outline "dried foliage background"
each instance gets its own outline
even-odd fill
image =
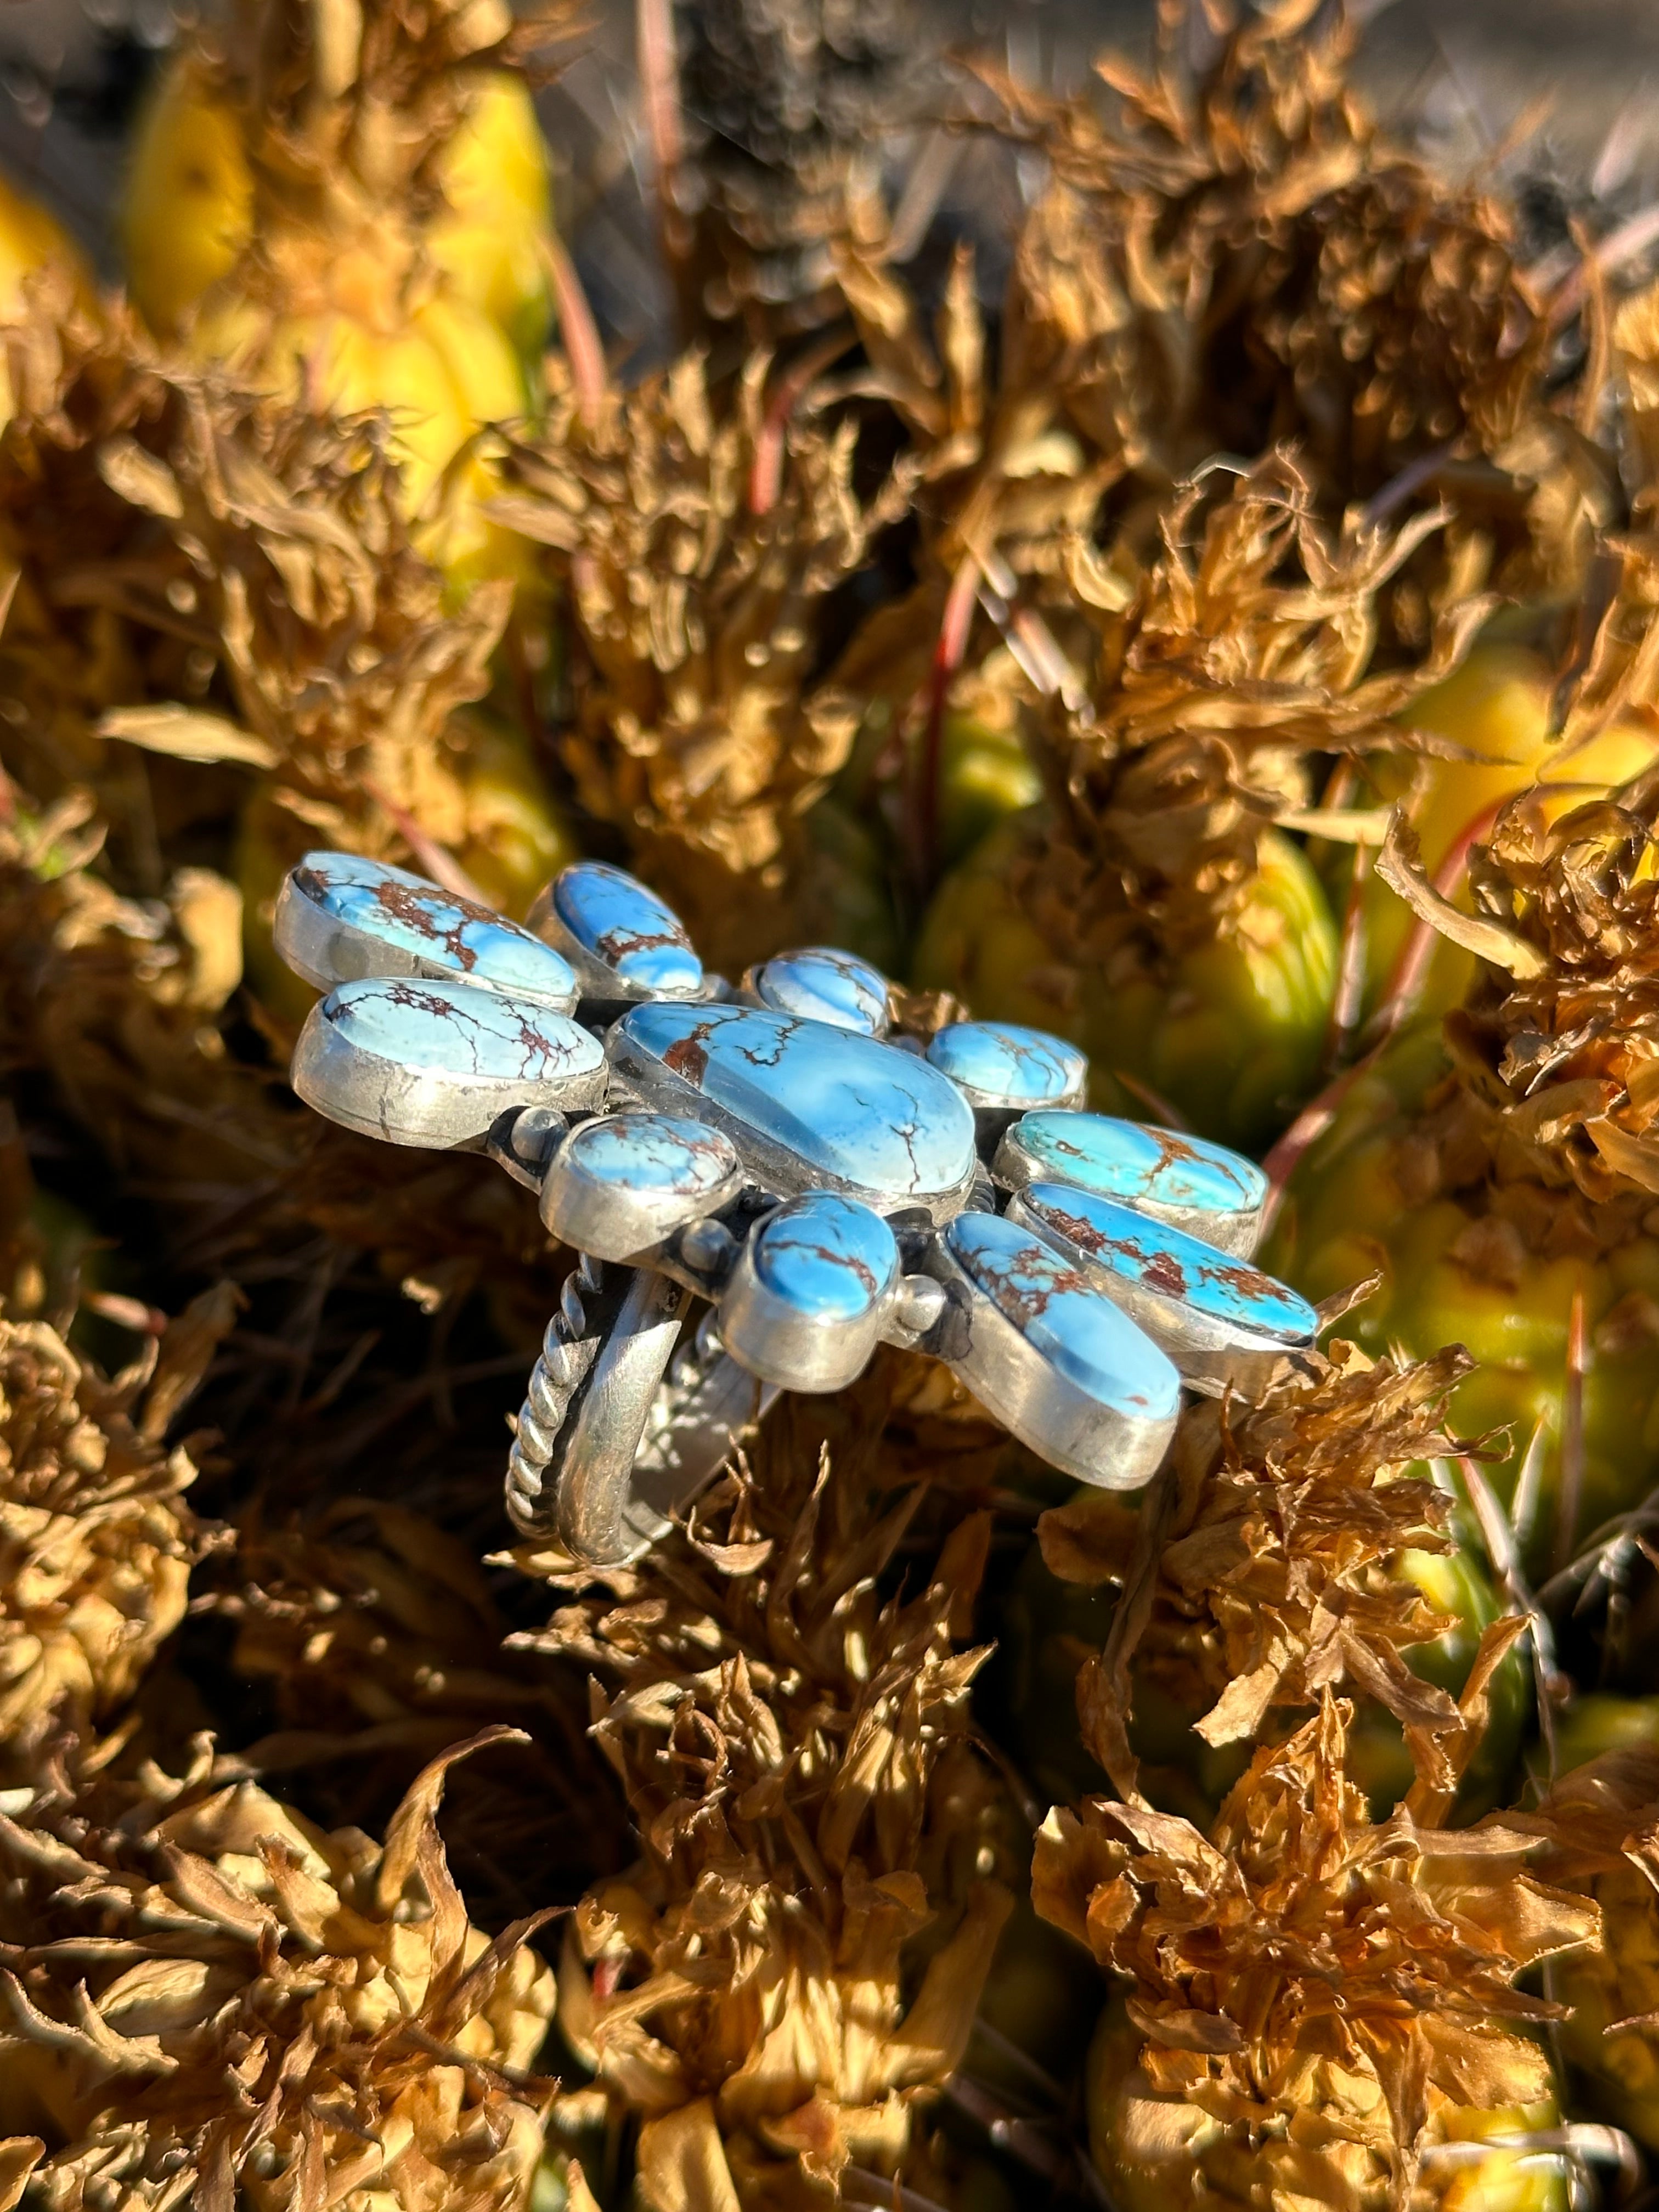
[[[1414,143],[1392,148],[1348,87],[1340,40],[1182,34],[1204,100],[1139,73],[1140,15],[986,8],[949,166],[923,131],[890,176],[860,156],[920,67],[878,5],[846,0],[875,78],[777,125],[769,173],[720,127],[744,87],[714,39],[690,60],[703,136],[659,240],[626,43],[609,14],[540,106],[563,163],[572,284],[541,422],[484,435],[456,479],[534,551],[468,593],[403,494],[387,417],[334,422],[161,352],[131,318],[53,287],[5,342],[0,1003],[12,1097],[0,1150],[0,2207],[208,2212],[820,2212],[833,2202],[996,2211],[1038,2202],[1555,2212],[1659,2144],[1651,1504],[1590,1531],[1583,1436],[1659,1341],[1656,770],[1485,811],[1460,848],[1468,891],[1385,806],[1457,755],[1413,730],[1413,711],[1518,604],[1566,757],[1659,724],[1659,307],[1650,237],[1605,272],[1576,257],[1641,212],[1659,136],[1628,88],[1651,28],[1601,12],[1571,45],[1556,123],[1519,153],[1490,125],[1533,19],[1378,26],[1365,70]],[[1398,1313],[1385,1344],[1334,1338],[1242,1402],[1194,1403],[1144,1500],[1072,1496],[929,1364],[887,1352],[842,1399],[787,1401],[650,1559],[601,1573],[507,1534],[498,1501],[506,1425],[564,1265],[523,1193],[471,1161],[392,1153],[301,1115],[281,1074],[303,1006],[270,959],[268,905],[283,867],[318,839],[411,861],[521,909],[567,831],[502,832],[527,775],[503,706],[581,831],[669,891],[716,963],[821,937],[896,963],[958,843],[933,774],[968,724],[1024,800],[969,910],[983,962],[922,982],[1011,988],[1030,1019],[1170,1027],[1238,947],[1294,979],[1242,1053],[1226,1133],[1273,1151],[1292,1249],[1302,1161],[1341,1184],[1344,1098],[1382,1076],[1437,932],[1474,976],[1389,1104],[1401,1187],[1455,1214],[1457,1266],[1516,1291],[1545,1261],[1601,1267],[1589,1385],[1583,1288],[1547,1424],[1470,1418],[1477,1363]],[[137,17],[39,63],[30,170],[90,229]],[[1374,874],[1419,925],[1394,973],[1367,979],[1352,933],[1297,970],[1294,885],[1320,867],[1358,913]],[[1138,1111],[1189,1102],[1128,1045],[1104,1070]],[[1124,37],[1112,125],[1078,94],[1086,52]],[[458,29],[438,1],[386,15],[392,48]],[[902,1026],[924,1035],[956,1009],[947,989],[903,994]],[[302,73],[312,17],[292,9],[270,52]],[[1553,1487],[1553,1550],[1520,1522],[1528,1490]],[[706,355],[672,335],[677,290],[713,341]],[[1633,1381],[1609,1422],[1646,1450]]]

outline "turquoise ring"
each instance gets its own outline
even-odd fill
[[[309,1106],[343,1126],[405,1146],[482,1152],[534,1192],[548,1230],[577,1251],[518,1418],[506,1486],[514,1525],[597,1565],[634,1559],[665,1534],[780,1392],[847,1389],[884,1342],[932,1353],[1032,1451],[1082,1482],[1127,1492],[1151,1480],[1171,1438],[1184,1390],[1255,1395],[1280,1363],[1311,1349],[1319,1323],[1310,1305],[1251,1264],[1268,1194],[1261,1170],[1218,1146],[1086,1110],[1088,1063],[1068,1041],[1018,1025],[961,1021],[923,1042],[893,1033],[891,988],[868,963],[829,947],[778,955],[731,986],[706,972],[681,922],[651,890],[606,863],[576,862],[546,888],[524,927],[404,871],[346,854],[313,852],[289,875],[276,909],[277,949],[320,992],[294,1053],[292,1084]]]

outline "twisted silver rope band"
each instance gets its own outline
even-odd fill
[[[669,1531],[673,1518],[718,1472],[737,1435],[762,1415],[776,1394],[739,1367],[721,1346],[712,1308],[689,1337],[681,1327],[691,1296],[684,1287],[653,1270],[622,1270],[620,1284],[589,1254],[566,1279],[517,1421],[505,1490],[508,1513],[522,1535],[556,1541],[579,1558],[610,1564],[635,1557]]]

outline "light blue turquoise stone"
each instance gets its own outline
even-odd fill
[[[719,1188],[737,1165],[732,1148],[719,1132],[686,1118],[647,1112],[630,1112],[592,1121],[579,1127],[566,1141],[562,1156],[590,1182],[630,1195],[671,1195],[695,1199]]]
[[[918,1056],[871,1037],[757,1009],[655,1003],[632,1009],[611,1033],[610,1054],[623,1070],[636,1054],[647,1075],[653,1062],[697,1091],[720,1114],[769,1145],[783,1147],[808,1166],[885,1204],[941,1196],[962,1187],[975,1166],[975,1125],[970,1109],[951,1084]]]
[[[1086,1113],[1048,1111],[1028,1114],[1010,1131],[1010,1139],[1025,1153],[1036,1178],[1065,1182],[1130,1205],[1145,1202],[1229,1215],[1254,1214],[1266,1203],[1267,1179],[1260,1168],[1238,1153],[1202,1139],[1107,1116]]]
[[[867,963],[848,954],[821,947],[785,953],[765,963],[754,975],[755,994],[771,1010],[870,1035],[878,1035],[887,1025],[889,1016],[887,980]]]
[[[501,989],[524,992],[573,1005],[577,988],[573,969],[559,952],[500,915],[401,868],[343,852],[313,852],[307,855],[292,874],[295,891],[329,918],[367,934],[403,954]]]
[[[598,1040],[568,1018],[530,1001],[462,981],[394,978],[363,980],[340,985],[322,1001],[318,1014],[339,1039],[355,1050],[422,1073],[486,1082],[522,1082],[527,1095],[539,1085],[556,1085],[574,1077],[591,1078],[602,1066],[603,1054]]]
[[[999,1215],[969,1212],[954,1218],[944,1232],[947,1249],[961,1267],[1036,1350],[1078,1389],[1113,1411],[1137,1419],[1160,1420],[1172,1418],[1179,1407],[1181,1383],[1176,1370],[1164,1352],[1072,1263],[1035,1233]]]
[[[1077,1187],[1038,1183],[1022,1193],[1024,1205],[1066,1253],[1230,1327],[1290,1345],[1310,1344],[1317,1334],[1317,1317],[1310,1305],[1293,1291],[1250,1265],[1179,1230]]]
[[[704,970],[680,921],[658,896],[628,873],[599,861],[582,861],[565,868],[552,885],[552,904],[561,921],[578,944],[605,964],[628,988],[686,996],[702,988]]]
[[[900,1265],[896,1243],[886,1222],[869,1207],[832,1193],[816,1191],[789,1202],[762,1226],[753,1239],[752,1257],[757,1279],[770,1292],[803,1314],[836,1320],[852,1320],[868,1313],[891,1286]]]
[[[1044,1106],[1078,1094],[1087,1077],[1085,1055],[1064,1040],[1036,1030],[1014,1024],[966,1022],[946,1026],[936,1034],[927,1047],[927,1060],[955,1082],[983,1097],[1024,1107]]]

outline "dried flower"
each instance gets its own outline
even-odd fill
[[[1030,386],[1058,378],[1072,418],[1140,485],[1166,491],[1215,451],[1255,455],[1280,440],[1296,438],[1334,509],[1380,491],[1404,467],[1477,454],[1499,459],[1533,427],[1551,334],[1516,265],[1513,213],[1489,190],[1455,186],[1381,132],[1349,83],[1356,28],[1346,10],[1282,0],[1236,15],[1203,67],[1187,67],[1179,11],[1161,10],[1159,45],[1149,74],[1116,54],[1096,64],[1117,108],[1109,123],[1086,94],[1057,100],[993,71],[981,72],[1003,111],[1003,125],[1042,148],[1054,173],[1019,241],[1011,321],[1011,380]]]
[[[1443,514],[1419,516],[1397,532],[1351,514],[1335,532],[1318,521],[1313,486],[1300,464],[1283,453],[1265,459],[1218,499],[1206,481],[1185,486],[1159,520],[1160,550],[1142,576],[1131,576],[1078,541],[1068,550],[1068,578],[1097,634],[1082,705],[1059,700],[1045,760],[1058,829],[1022,882],[1022,900],[1055,946],[1080,947],[1073,957],[1104,962],[1126,931],[1151,932],[1163,946],[1212,933],[1218,917],[1237,914],[1259,869],[1261,842],[1272,823],[1307,806],[1310,760],[1320,754],[1402,750],[1409,743],[1395,718],[1456,665],[1493,603],[1485,593],[1457,587],[1439,612],[1431,650],[1409,668],[1374,666],[1379,594],[1418,546],[1445,524]]]
[[[768,356],[753,356],[730,396],[712,397],[702,359],[692,354],[630,391],[584,394],[556,364],[547,428],[508,452],[512,491],[493,511],[552,550],[568,589],[579,650],[576,723],[563,748],[583,805],[622,831],[634,864],[678,906],[707,957],[741,967],[801,929],[802,818],[848,757],[858,711],[843,692],[815,681],[828,595],[871,561],[873,541],[905,511],[916,471],[903,459],[870,500],[861,499],[854,484],[855,424],[818,420],[806,395],[770,384]]]
[[[1346,1344],[1304,1374],[1286,1374],[1252,1407],[1200,1402],[1185,1414],[1172,1454],[1137,1516],[1104,1493],[1085,1492],[1038,1522],[1045,1565],[1065,1583],[1122,1585],[1105,1652],[1085,1661],[1077,1685],[1084,1741],[1126,1796],[1137,1796],[1138,1766],[1127,1735],[1134,1681],[1157,1686],[1212,1747],[1256,1739],[1274,1713],[1316,1705],[1326,1691],[1346,1687],[1378,1702],[1401,1723],[1424,1791],[1450,1793],[1487,1721],[1484,1686],[1518,1624],[1499,1623],[1475,1664],[1475,1692],[1463,1705],[1412,1671],[1402,1654],[1458,1627],[1455,1616],[1435,1611],[1400,1555],[1449,1552],[1450,1500],[1412,1468],[1470,1448],[1445,1431],[1446,1400],[1473,1364],[1456,1349],[1420,1364],[1372,1363]]]
[[[1349,1707],[1324,1692],[1318,1716],[1281,1747],[1259,1749],[1207,1839],[1187,1820],[1100,1799],[1051,1814],[1038,1839],[1033,1889],[1039,1912],[1085,1943],[1124,1989],[1123,2026],[1103,2033],[1092,2069],[1091,2124],[1097,2162],[1139,2209],[1212,2189],[1224,2203],[1419,2205],[1437,2203],[1437,2147],[1547,2112],[1553,2093],[1547,2052],[1523,2030],[1561,2015],[1561,2008],[1513,1986],[1527,1966],[1594,1942],[1596,1908],[1526,1870],[1538,1834],[1497,1815],[1470,1831],[1446,1832],[1402,1815],[1376,1827],[1342,1771]],[[1498,2150],[1482,2169],[1490,2188],[1520,2154]]]
[[[1054,688],[1032,744],[1050,796],[1048,811],[1010,823],[944,886],[924,928],[916,963],[921,979],[959,988],[978,1012],[1064,1030],[1091,1052],[1102,1083],[1127,1073],[1126,1097],[1102,1096],[1121,1110],[1142,1084],[1202,1131],[1249,1146],[1265,1145],[1314,1083],[1328,1030],[1337,975],[1337,940],[1322,888],[1286,830],[1307,824],[1313,763],[1319,756],[1408,750],[1412,740],[1394,719],[1415,695],[1455,665],[1492,603],[1460,574],[1436,612],[1432,647],[1414,666],[1375,665],[1380,595],[1389,579],[1445,520],[1444,513],[1419,515],[1396,532],[1354,511],[1334,531],[1319,520],[1313,483],[1291,454],[1275,453],[1234,483],[1213,472],[1188,487],[1160,518],[1160,550],[1143,568],[1124,545],[1104,556],[1079,537],[1066,548],[1076,672]]]
[[[441,155],[479,96],[481,70],[520,61],[568,31],[574,11],[551,0],[517,15],[496,0],[447,0],[420,9],[399,0],[337,0],[308,17],[295,17],[248,0],[234,12],[228,33],[204,44],[201,62],[219,96],[232,99],[248,120],[246,154],[262,198],[257,211],[266,226],[296,221],[310,229],[317,246],[368,224],[389,232],[394,215],[428,217],[442,209]]]
[[[74,1308],[53,1320],[0,1311],[0,1743],[8,1775],[33,1778],[47,1743],[62,1732],[85,1738],[118,1711],[184,1616],[188,1578],[198,1550],[198,1529],[183,1496],[197,1478],[203,1440],[165,1441],[232,1325],[239,1300],[229,1285],[204,1293],[112,1380],[64,1340]],[[44,1283],[27,1213],[15,1207],[32,1196],[14,1129],[1,1233],[9,1284]]]
[[[484,423],[534,411],[534,360],[546,327],[549,213],[544,149],[526,88],[506,69],[569,27],[562,0],[516,12],[501,0],[337,0],[298,14],[273,0],[237,0],[214,25],[186,36],[137,137],[122,215],[134,295],[153,321],[196,360],[224,360],[300,411],[379,410],[402,464],[400,490],[459,592],[483,576],[515,574],[515,548],[493,537],[476,507],[490,484],[471,441]]]
[[[1378,873],[1429,923],[1480,961],[1465,1001],[1439,1025],[1411,1029],[1346,1080],[1330,1126],[1295,1166],[1268,1262],[1316,1298],[1370,1274],[1379,1286],[1355,1316],[1354,1332],[1369,1350],[1397,1344],[1420,1356],[1449,1340],[1463,1342],[1480,1363],[1453,1407],[1460,1426],[1511,1433],[1498,1492],[1513,1496],[1528,1452],[1539,1454],[1520,1534],[1533,1561],[1571,1557],[1574,1533],[1628,1509],[1651,1487],[1654,1445],[1648,1429],[1659,1253],[1655,1237],[1659,1154],[1651,1124],[1659,1105],[1659,1008],[1649,969],[1656,902],[1648,855],[1659,791],[1654,773],[1550,821],[1541,792],[1514,799],[1469,860],[1473,913],[1459,909],[1426,879],[1409,828],[1397,822],[1377,862]]]
[[[258,1500],[240,1515],[235,1549],[209,1600],[213,1613],[237,1623],[234,1672],[270,1685],[276,1727],[244,1751],[246,1762],[265,1777],[305,1771],[308,1802],[326,1802],[331,1817],[376,1826],[423,1760],[489,1721],[509,1722],[517,1732],[511,1752],[469,1764],[447,1814],[451,1855],[462,1868],[475,1908],[486,1892],[496,1917],[523,1912],[547,1896],[569,1897],[629,1855],[625,1817],[608,1772],[589,1740],[580,1677],[522,1650],[502,1650],[506,1626],[472,1549],[412,1507],[362,1498],[334,1498],[308,1515],[275,1522]]]
[[[690,135],[684,164],[667,179],[673,197],[669,242],[681,251],[684,301],[693,325],[740,324],[750,344],[769,344],[832,319],[840,304],[834,269],[834,249],[842,240],[885,238],[889,224],[881,173],[892,134],[912,117],[919,99],[923,29],[914,12],[889,0],[676,0],[672,12],[678,58],[680,120]]]
[[[1659,1190],[1659,1138],[1650,1134],[1659,1108],[1659,995],[1649,960],[1659,898],[1648,860],[1659,814],[1659,774],[1651,773],[1549,823],[1529,793],[1506,805],[1489,839],[1470,855],[1474,915],[1460,914],[1424,879],[1408,829],[1398,825],[1378,867],[1430,923],[1479,955],[1482,965],[1464,1005],[1449,1014],[1443,1030],[1454,1076],[1430,1101],[1422,1139],[1432,1148],[1436,1188],[1459,1193],[1484,1183],[1488,1216],[1510,1223],[1532,1249],[1605,1249],[1637,1234]]]
[[[965,1885],[943,1871],[958,1824],[940,1827],[935,1791],[961,1810],[968,1686],[986,1653],[953,1649],[952,1621],[965,1621],[985,1559],[988,1516],[962,1520],[917,1595],[884,1595],[884,1577],[921,1494],[885,1495],[866,1455],[853,1450],[807,1480],[799,1461],[756,1486],[740,1468],[702,1507],[684,1536],[559,1611],[538,1641],[620,1679],[614,1695],[595,1694],[595,1733],[626,1785],[644,1852],[635,1873],[592,1889],[579,1908],[562,1974],[561,2022],[616,2103],[640,2115],[639,2189],[653,2208],[807,2207],[851,2164],[914,2177],[913,2109],[958,2063],[1011,1897],[969,1844]],[[931,1936],[919,1986],[905,1978],[922,1931]]]
[[[1659,2142],[1659,2046],[1654,2039],[1659,2014],[1659,1906],[1653,1880],[1659,1860],[1659,1760],[1645,1751],[1607,1753],[1554,1783],[1540,1808],[1551,1840],[1544,1864],[1552,1879],[1595,1899],[1602,1916],[1606,1940],[1597,1950],[1565,1960],[1556,1969],[1552,1990],[1571,2014],[1560,2033],[1565,2055],[1611,2116],[1650,2146]]]
[[[119,1166],[180,1192],[177,1218],[198,1223],[219,1264],[306,1221],[381,1256],[393,1282],[416,1275],[454,1296],[489,1274],[523,1305],[544,1303],[537,1279],[551,1248],[527,1202],[473,1162],[410,1162],[297,1110],[259,1046],[229,1042],[246,949],[262,1017],[280,1051],[313,994],[275,960],[269,918],[284,870],[310,845],[336,845],[427,867],[479,865],[505,903],[522,905],[563,852],[526,758],[460,708],[482,696],[506,609],[505,587],[480,587],[460,614],[446,611],[442,579],[410,544],[380,426],[300,413],[159,361],[131,329],[43,313],[7,334],[19,412],[0,443],[0,553],[15,580],[0,646],[0,760],[14,782],[0,834],[7,1049],[13,1060],[43,1067]],[[235,877],[173,860],[185,842],[227,848]],[[505,838],[499,811],[507,785],[522,802]]]
[[[505,585],[480,590],[459,615],[447,612],[441,577],[411,546],[382,424],[371,416],[348,423],[277,404],[219,377],[162,363],[132,327],[42,313],[7,333],[8,362],[19,409],[0,448],[0,555],[17,576],[0,650],[0,683],[15,702],[7,718],[6,761],[27,787],[50,803],[70,784],[92,783],[116,830],[113,858],[130,887],[152,896],[161,886],[140,838],[178,820],[222,820],[244,802],[249,770],[263,775],[295,837],[403,853],[399,812],[439,845],[463,844],[466,826],[457,757],[468,740],[453,712],[482,696],[507,605]]]
[[[106,1780],[77,1796],[59,1779],[0,1817],[0,1960],[9,2016],[0,2035],[0,2111],[9,2129],[33,2133],[33,2191],[57,2212],[94,2205],[149,2212],[185,2200],[228,2207],[239,2193],[262,2212],[341,2203],[361,2212],[383,2203],[507,2212],[526,2203],[555,2085],[529,2075],[554,2005],[553,1975],[526,1943],[535,1923],[518,1923],[492,1941],[473,1926],[448,1871],[434,1820],[449,1766],[501,1733],[491,1730],[429,1764],[398,1809],[381,1846],[357,1830],[325,1834],[201,1746],[190,1772],[176,1781],[149,1768],[135,1784]]]

